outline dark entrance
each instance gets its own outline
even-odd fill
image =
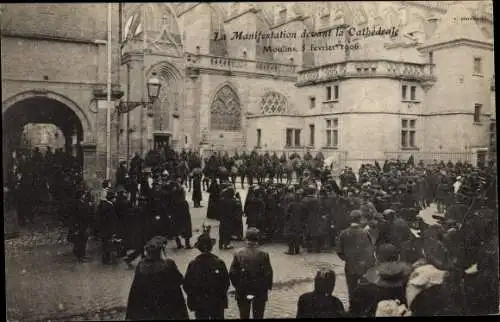
[[[170,139],[171,135],[169,134],[154,134],[154,149],[158,149],[159,148],[163,149],[167,147],[170,147]]]
[[[69,153],[73,150],[73,142],[75,134],[77,143],[83,141],[83,130],[81,122],[78,117],[69,107],[62,103],[52,99],[41,97],[30,98],[17,102],[6,110],[2,115],[3,153],[3,159],[4,179],[13,162],[12,152],[22,147],[22,134],[26,124],[32,123],[53,124],[59,128],[63,134],[65,141],[65,151]],[[83,157],[81,149],[77,145],[76,152],[77,158],[83,167]]]

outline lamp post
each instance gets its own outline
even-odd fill
[[[147,101],[120,101],[116,107],[118,114],[127,114],[139,106],[143,106],[143,108],[147,108],[149,116],[152,116],[152,107],[155,102],[158,99],[161,87],[161,81],[156,77],[156,73],[153,73],[152,77],[147,81],[146,87],[149,100]],[[129,128],[130,124],[127,123],[127,127],[126,131],[127,135],[127,164],[130,157],[130,133]]]

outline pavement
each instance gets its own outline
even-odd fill
[[[123,320],[129,292],[134,274],[134,270],[128,270],[123,262],[115,266],[106,266],[101,264],[99,259],[98,242],[90,240],[88,253],[91,258],[87,263],[77,263],[71,251],[71,244],[42,244],[36,247],[14,247],[15,242],[10,242],[10,246],[6,248],[6,301],[8,321],[44,320],[57,321],[80,320]],[[348,310],[347,289],[344,273],[344,264],[334,252],[315,254],[302,253],[294,256],[285,255],[286,245],[275,243],[261,246],[263,250],[269,252],[274,272],[274,283],[265,312],[265,318],[295,318],[298,297],[303,293],[313,290],[313,279],[318,269],[325,268],[333,269],[337,275],[337,281],[334,293],[344,304]],[[191,203],[191,214],[194,231],[193,244],[199,234],[204,222],[212,226],[212,236],[217,238],[218,222],[206,219],[208,196],[204,191],[202,204],[205,208],[193,208]],[[198,250],[175,249],[175,243],[169,243],[168,256],[176,262],[181,272],[185,273],[188,263],[199,254]],[[226,311],[226,318],[240,318],[231,287],[230,292],[229,307]],[[230,250],[220,250],[216,247],[214,253],[230,265],[234,253]],[[432,214],[436,212],[433,206],[419,214],[427,221],[432,220]],[[246,191],[238,189],[243,201],[246,196]],[[235,242],[236,247],[243,246],[243,242]],[[195,316],[190,311],[191,319]],[[190,192],[187,198],[190,202]]]

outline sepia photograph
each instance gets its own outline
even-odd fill
[[[466,316],[500,315],[500,297],[493,0],[470,1],[383,1],[8,3],[0,4],[5,287],[6,321],[52,321],[331,318]]]

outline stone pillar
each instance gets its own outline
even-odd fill
[[[123,55],[123,59],[122,63],[126,65],[126,88],[127,88],[125,100],[139,102],[145,99],[144,76],[144,54],[141,52],[128,52]],[[124,135],[127,135],[128,130],[128,143],[129,159],[133,156],[135,152],[140,152],[143,156],[145,152],[143,139],[145,136],[145,110],[141,105],[129,113],[125,118],[128,118],[129,127],[127,130],[126,126],[127,120],[125,119]]]

